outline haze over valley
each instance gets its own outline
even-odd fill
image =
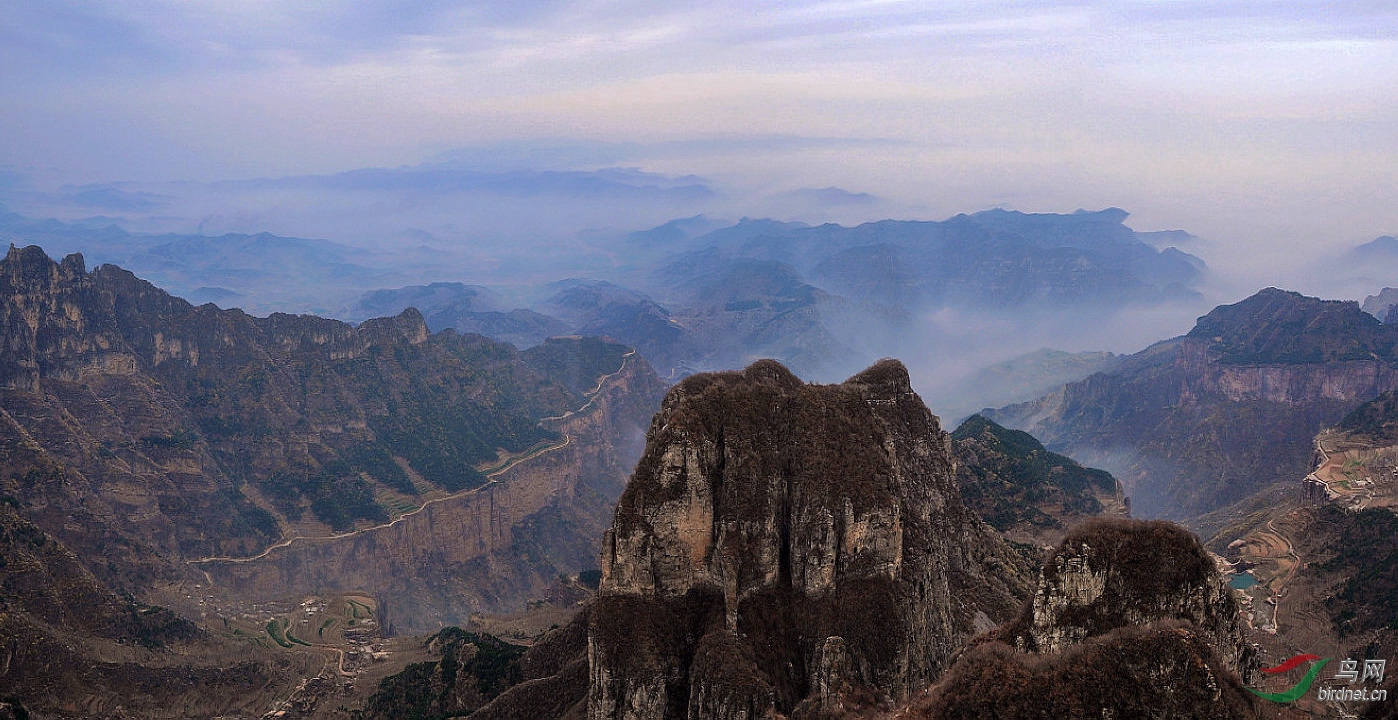
[[[1398,12],[1381,4],[808,1],[703,5],[622,2],[82,3],[18,0],[1,6],[0,209],[0,718],[237,718],[551,720],[920,720],[978,717],[1397,717],[1398,600]]]

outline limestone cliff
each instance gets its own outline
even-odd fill
[[[588,716],[593,719],[755,718],[772,711],[802,716],[851,702],[900,700],[936,677],[967,637],[1013,615],[1026,589],[1027,570],[994,533],[963,507],[956,487],[949,438],[911,387],[906,368],[886,359],[840,385],[806,385],[775,361],[759,361],[743,371],[692,376],[672,389],[651,425],[645,450],[603,541],[601,587],[590,625]]]

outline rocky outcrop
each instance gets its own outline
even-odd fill
[[[1089,638],[1125,627],[1136,627],[1167,620],[1189,622],[1230,668],[1247,670],[1253,654],[1238,625],[1239,605],[1208,553],[1194,536],[1177,525],[1161,521],[1088,521],[1070,532],[1054,553],[1047,559],[1029,613],[1021,618],[1013,633],[1013,644],[1023,652],[1058,653]]]
[[[1239,621],[1239,605],[1199,541],[1186,530],[1164,521],[1095,520],[1073,529],[1046,562],[1033,601],[1018,620],[983,637],[956,662],[943,679],[909,707],[894,715],[902,720],[984,717],[1048,717],[1233,718],[1258,716],[1256,702],[1242,686],[1258,666],[1257,651],[1246,642]]]
[[[1026,569],[997,536],[962,506],[955,483],[948,437],[913,390],[902,364],[887,359],[840,385],[806,385],[775,361],[760,361],[743,371],[693,376],[672,389],[652,423],[645,452],[623,496],[603,543],[601,585],[589,632],[589,717],[593,719],[754,718],[773,711],[803,716],[856,696],[875,702],[903,699],[941,673],[953,652],[973,633],[1012,615],[1025,592]]]
[[[1377,295],[1367,296],[1361,306],[1364,311],[1387,323],[1390,316],[1395,306],[1398,306],[1398,288],[1383,287]]]
[[[1170,621],[1143,627],[1127,627],[1090,639],[1062,654],[1046,656],[1017,652],[999,643],[980,645],[968,651],[929,694],[891,716],[897,720],[952,720],[986,718],[1098,718],[1236,720],[1270,717],[1214,652],[1206,637],[1187,624]]]

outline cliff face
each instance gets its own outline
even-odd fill
[[[806,385],[774,361],[760,361],[744,371],[691,377],[672,389],[651,425],[644,454],[620,502],[603,542],[601,587],[589,635],[590,681],[588,707],[590,718],[752,718],[770,710],[801,715],[855,697],[901,699],[939,674],[954,650],[973,633],[1011,616],[1024,593],[1025,570],[997,536],[962,506],[953,475],[949,439],[913,390],[902,364],[885,360],[838,386]]]
[[[1289,483],[1309,470],[1311,437],[1363,402],[1398,387],[1398,326],[1384,326],[1351,303],[1323,301],[1270,289],[1234,305],[1221,307],[1202,318],[1189,335],[1159,344],[1127,358],[1116,369],[1070,384],[1039,400],[996,410],[989,417],[1007,426],[1028,431],[1056,450],[1069,452],[1076,460],[1109,470],[1121,480],[1132,499],[1132,509],[1142,515],[1190,519],[1224,507],[1276,483]]]
[[[621,493],[630,459],[640,455],[642,429],[662,388],[649,367],[633,355],[619,371],[604,378],[583,410],[546,422],[564,438],[491,477],[492,482],[478,490],[444,499],[384,526],[370,528],[352,535],[295,541],[254,560],[226,559],[199,564],[217,584],[242,597],[263,597],[358,590],[380,597],[380,610],[399,632],[422,632],[448,624],[466,624],[472,611],[512,611],[549,586],[560,572],[573,573],[596,565],[597,545],[614,498]]]
[[[1046,562],[1029,613],[1021,618],[1012,637],[1016,647],[1028,652],[1057,653],[1083,641],[1125,627],[1136,627],[1167,620],[1187,621],[1206,639],[1229,668],[1244,669],[1252,656],[1238,623],[1239,607],[1233,593],[1198,540],[1184,529],[1161,521],[1093,521],[1073,529]]]
[[[1041,717],[1219,718],[1258,717],[1258,703],[1245,692],[1242,682],[1259,666],[1254,648],[1247,644],[1238,621],[1239,605],[1199,541],[1182,528],[1160,521],[1096,520],[1074,528],[1045,564],[1031,605],[1018,620],[985,637],[961,657],[942,680],[897,718]]]
[[[36,247],[10,250],[0,265],[0,493],[13,497],[26,518],[60,539],[100,578],[141,597],[162,581],[206,582],[201,566],[237,601],[254,601],[323,589],[365,589],[402,599],[388,604],[401,628],[415,627],[412,611],[423,610],[422,626],[457,618],[466,606],[513,606],[561,571],[573,572],[595,563],[595,542],[640,445],[641,429],[664,389],[644,361],[616,343],[584,338],[557,339],[523,352],[478,336],[429,332],[414,310],[353,325],[310,316],[251,317],[237,310],[191,305],[112,265],[88,272],[77,254],[55,263]],[[240,561],[192,563],[214,556]]]

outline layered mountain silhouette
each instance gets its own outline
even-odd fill
[[[945,309],[992,314],[1001,325],[1034,328],[1035,318],[1071,310],[1108,317],[1124,308],[1196,304],[1207,271],[1201,260],[1164,243],[1189,240],[1188,234],[1137,233],[1125,225],[1126,212],[1116,209],[1060,215],[993,210],[936,221],[880,221],[851,227],[749,219],[730,224],[699,215],[630,234],[591,232],[522,261],[526,240],[446,239],[418,230],[390,243],[348,243],[264,233],[214,236],[128,233],[109,217],[66,223],[0,214],[0,240],[31,242],[126,267],[183,296],[258,313],[309,312],[356,322],[417,307],[433,332],[449,328],[528,348],[556,334],[604,335],[636,348],[671,382],[695,372],[741,367],[761,357],[775,357],[806,377],[834,381],[886,354],[915,354],[929,314]],[[398,192],[427,181],[457,182],[451,169],[416,168],[314,179],[292,178],[244,189],[287,188]],[[591,182],[628,186],[635,178],[590,179],[560,175],[555,179],[577,190]],[[970,397],[958,413],[1031,396]],[[508,182],[507,173],[479,186],[463,180],[474,192]]]

